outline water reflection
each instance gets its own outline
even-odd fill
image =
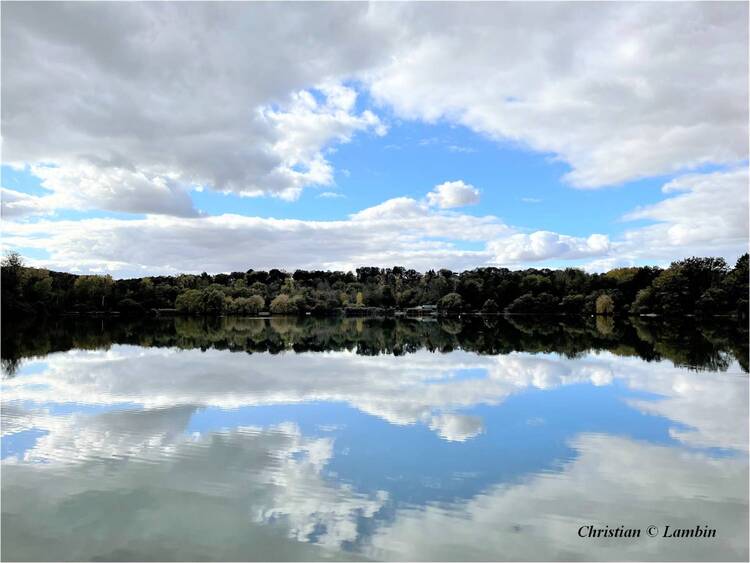
[[[731,328],[689,329],[657,325],[563,325],[439,323],[225,319],[218,324],[172,319],[148,324],[108,323],[55,324],[37,332],[36,342],[12,335],[2,353],[15,367],[2,383],[2,558],[33,560],[253,560],[359,558],[410,560],[748,559],[748,381]],[[719,531],[715,541],[580,539],[576,529],[589,523],[630,526],[707,524]],[[680,349],[679,342],[694,342],[699,352]]]
[[[279,353],[285,351],[310,352],[351,350],[359,355],[391,354],[398,356],[421,350],[448,352],[459,349],[485,355],[506,354],[510,352],[554,352],[570,357],[598,350],[607,350],[621,356],[635,356],[647,361],[668,359],[676,365],[698,370],[725,371],[734,358],[748,372],[748,330],[745,324],[732,321],[698,324],[691,320],[681,323],[636,317],[630,320],[514,317],[447,319],[437,321],[354,319],[236,318],[197,319],[181,317],[132,321],[112,319],[62,319],[28,322],[2,328],[2,358],[5,376],[12,375],[25,358],[73,349],[101,349],[113,344],[132,344],[145,347],[174,347],[184,349],[214,349],[235,351]]]

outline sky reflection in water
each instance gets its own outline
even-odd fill
[[[748,559],[748,377],[736,360],[727,355],[720,372],[693,370],[666,359],[647,362],[637,355],[623,356],[599,348],[572,358],[560,353],[515,351],[491,356],[461,349],[440,353],[422,349],[403,355],[361,355],[356,349],[248,354],[217,345],[196,348],[112,343],[86,350],[77,348],[24,358],[2,384],[2,427],[3,559],[216,559],[220,560],[360,558],[411,560]],[[576,535],[579,526],[589,524],[646,528],[647,524],[694,527],[705,524],[717,529],[717,539],[583,540]]]

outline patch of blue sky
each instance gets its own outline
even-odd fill
[[[458,240],[442,237],[422,237],[421,241],[429,243],[430,242],[435,242],[444,244],[461,251],[484,251],[486,245],[485,241]]]
[[[587,236],[594,232],[613,234],[626,228],[618,219],[639,205],[655,203],[665,197],[660,190],[665,178],[654,178],[632,182],[627,185],[590,190],[575,189],[564,183],[563,176],[570,170],[566,164],[547,155],[533,152],[515,144],[492,141],[463,127],[415,122],[401,122],[393,125],[385,137],[359,134],[351,143],[339,146],[330,159],[335,168],[349,170],[349,175],[337,179],[338,187],[347,197],[345,204],[351,212],[380,203],[388,198],[405,196],[420,200],[435,186],[446,181],[462,180],[480,189],[482,193],[480,204],[459,209],[473,215],[492,215],[515,227],[530,231],[542,229],[578,236]],[[533,204],[523,199],[541,200]]]
[[[307,187],[297,201],[290,201],[274,197],[244,197],[231,193],[219,193],[206,188],[202,191],[192,191],[191,195],[196,208],[209,215],[234,214],[265,218],[311,220],[347,219],[346,209],[339,210],[342,206],[342,199],[322,199],[315,197],[325,191],[331,191],[328,187],[324,189]]]
[[[29,247],[25,246],[9,245],[15,250],[21,254],[24,258],[28,259],[41,260],[45,260],[51,258],[51,255],[48,250],[44,249]]]
[[[41,179],[33,175],[29,166],[22,168],[15,168],[3,164],[0,168],[0,173],[2,177],[2,187],[27,194],[39,196],[49,195],[52,192],[41,186]]]

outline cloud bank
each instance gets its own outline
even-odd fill
[[[466,4],[157,4],[57,3],[41,7],[32,3],[9,3],[2,20],[2,94],[3,162],[28,168],[40,180],[45,196],[2,188],[3,244],[48,256],[32,263],[71,271],[111,271],[117,275],[234,270],[275,267],[348,268],[364,265],[467,268],[485,265],[583,265],[591,270],[647,261],[661,264],[693,254],[714,254],[733,260],[747,249],[748,63],[747,5],[742,3]],[[294,200],[309,186],[329,186],[323,197],[336,193],[330,151],[360,135],[387,135],[390,119],[463,126],[500,144],[530,149],[567,164],[566,182],[577,188],[601,188],[652,176],[669,175],[662,201],[627,213],[621,235],[519,229],[494,216],[478,217],[452,210],[479,203],[481,190],[462,180],[445,181],[420,199],[396,197],[337,221],[278,220],[229,214],[205,218],[193,202],[193,189]],[[52,220],[60,210],[120,212],[147,216],[134,219]],[[630,220],[648,221],[647,226],[628,227]]]

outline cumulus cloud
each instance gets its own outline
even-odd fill
[[[602,4],[598,6],[513,4],[353,4],[335,8],[324,4],[287,4],[271,8],[263,4],[53,4],[41,10],[33,4],[13,3],[2,14],[3,161],[31,167],[49,193],[39,196],[3,189],[2,217],[13,220],[66,208],[171,215],[181,220],[149,217],[142,221],[42,222],[32,227],[4,226],[5,244],[47,251],[51,267],[130,274],[277,267],[348,268],[364,264],[406,264],[419,269],[589,260],[589,269],[616,263],[666,262],[692,254],[714,254],[733,259],[747,248],[747,175],[741,170],[680,176],[665,187],[666,200],[635,211],[626,218],[654,220],[657,224],[629,230],[620,236],[572,236],[544,231],[519,233],[496,218],[448,213],[449,209],[478,202],[479,190],[460,180],[440,184],[423,199],[397,198],[355,213],[346,221],[285,221],[229,215],[200,219],[189,192],[205,188],[248,196],[271,195],[293,200],[309,185],[331,186],[335,172],[328,156],[331,145],[349,142],[359,133],[385,134],[379,106],[363,107],[358,91],[401,118],[463,125],[498,140],[516,142],[571,164],[570,182],[579,187],[597,187],[713,163],[738,162],[748,157],[746,4]],[[466,250],[462,242],[475,242],[479,250]]]
[[[708,253],[735,254],[747,251],[748,235],[748,170],[744,167],[733,170],[679,177],[663,186],[662,191],[673,196],[655,204],[637,209],[624,217],[628,220],[645,219],[655,221],[655,225],[629,231],[625,235],[625,250],[645,247],[656,253],[664,255],[673,254],[677,249],[692,248],[696,250],[706,248]]]
[[[413,198],[395,198],[354,214],[349,219],[338,221],[282,220],[232,215],[186,218],[151,215],[141,219],[91,219],[71,221],[4,222],[3,241],[8,246],[43,250],[49,253],[49,259],[28,262],[66,271],[91,272],[107,271],[118,277],[157,273],[243,271],[249,268],[270,269],[282,265],[286,268],[329,269],[350,270],[360,266],[407,264],[421,270],[444,267],[460,270],[486,263],[492,256],[485,250],[463,250],[460,242],[489,240],[507,235],[512,229],[493,216],[478,217],[435,210]]]
[[[460,180],[456,181],[452,181],[437,185],[433,191],[427,194],[427,200],[429,204],[444,209],[467,206],[479,203],[480,197],[480,192],[475,187]]]
[[[294,200],[306,185],[330,185],[334,170],[324,155],[327,146],[348,141],[359,131],[385,132],[385,126],[371,110],[358,110],[353,80],[402,118],[458,123],[496,139],[509,140],[555,156],[573,167],[567,179],[578,187],[596,187],[712,163],[734,162],[748,157],[746,4],[603,4],[598,6],[502,4],[328,5],[199,4],[55,4],[39,10],[37,5],[18,3],[6,8],[2,23],[2,119],[5,163],[57,164],[61,178],[47,180],[61,197],[43,204],[93,206],[121,211],[193,214],[183,191],[197,185],[248,195],[273,195]],[[71,188],[78,183],[88,184],[85,199]]]
[[[367,6],[286,6],[280,11],[264,5],[95,5],[57,4],[41,9],[36,4],[18,5],[5,10],[2,25],[3,161],[14,163],[54,163],[67,181],[50,184],[64,196],[59,203],[71,205],[82,200],[69,183],[88,183],[87,203],[106,209],[147,211],[183,215],[190,210],[180,190],[173,189],[176,201],[166,203],[159,198],[167,178],[183,188],[198,185],[248,195],[269,194],[293,200],[306,185],[331,183],[332,171],[322,152],[329,144],[347,142],[356,131],[371,130],[381,135],[385,129],[373,112],[355,110],[356,91],[331,81],[374,63],[380,46],[387,52],[389,38],[378,30],[378,23],[367,18]],[[103,174],[101,186],[91,181]],[[120,191],[126,200],[119,206]]]
[[[438,267],[467,268],[487,258],[482,251],[463,251],[450,242],[439,242],[428,239],[448,234],[466,239],[467,235],[456,231],[463,226],[476,232],[503,231],[502,225],[471,218],[447,218],[433,221],[424,229],[413,218],[405,222],[396,220],[323,222],[248,218],[232,214],[202,219],[162,219],[153,216],[137,220],[94,219],[82,221],[54,221],[9,225],[4,230],[4,243],[11,246],[43,250],[51,254],[48,259],[28,262],[66,271],[89,272],[110,272],[119,277],[158,273],[243,271],[249,268],[270,269],[282,264],[287,268],[350,270],[360,266],[406,264],[423,270]]]
[[[48,253],[50,258],[29,260],[31,264],[67,271],[86,272],[109,272],[116,276],[234,271],[277,267],[350,270],[356,267],[406,265],[421,270],[445,267],[460,270],[492,265],[511,266],[586,262],[584,268],[595,271],[647,262],[663,264],[692,255],[724,256],[731,262],[747,250],[748,228],[747,170],[733,170],[680,177],[666,184],[663,190],[668,197],[656,204],[633,211],[624,218],[653,220],[655,224],[627,230],[616,239],[602,234],[578,237],[547,231],[524,233],[493,216],[476,216],[443,209],[429,202],[429,198],[396,197],[352,214],[348,219],[336,221],[286,220],[232,215],[189,217],[192,208],[185,204],[184,217],[148,216],[138,220],[92,219],[77,221],[3,222],[3,243],[9,248],[39,249]],[[26,196],[11,190],[3,190],[3,214],[6,219],[18,218],[22,213],[46,213],[45,198],[54,196]],[[56,169],[39,173],[50,174],[51,181],[64,181],[66,176]],[[477,244],[479,249],[465,250],[465,243]],[[129,200],[123,199],[120,204],[124,209]],[[164,202],[170,200],[164,187]]]
[[[560,259],[575,259],[606,254],[610,247],[610,241],[606,235],[594,234],[587,238],[573,237],[547,231],[538,231],[530,234],[515,234],[503,239],[488,243],[488,249],[494,253],[494,260],[500,263],[531,262],[546,260],[551,258]]]
[[[49,213],[51,209],[46,198],[32,195],[5,188],[0,188],[0,199],[3,219],[12,219],[32,215],[36,215]]]
[[[367,74],[368,85],[377,101],[393,108],[399,117],[434,122],[441,120],[461,124],[489,137],[518,143],[533,150],[552,154],[573,168],[565,178],[575,187],[592,188],[622,183],[636,178],[671,173],[709,163],[734,163],[748,158],[747,6],[743,4],[711,4],[687,3],[668,5],[635,3],[569,4],[447,4],[390,6],[378,10],[380,17],[390,18],[395,29],[408,30],[397,56]]]
[[[194,216],[198,214],[186,189],[171,175],[151,175],[142,171],[116,167],[104,167],[87,164],[69,164],[60,166],[33,166],[30,171],[41,180],[41,186],[51,191],[53,195],[37,197],[37,201],[50,211],[61,208],[82,210],[101,209],[115,211],[137,213],[160,213],[178,216]]]
[[[408,197],[398,197],[387,200],[382,203],[353,214],[351,219],[358,220],[363,220],[404,219],[427,216],[428,212],[427,207],[416,200]]]

